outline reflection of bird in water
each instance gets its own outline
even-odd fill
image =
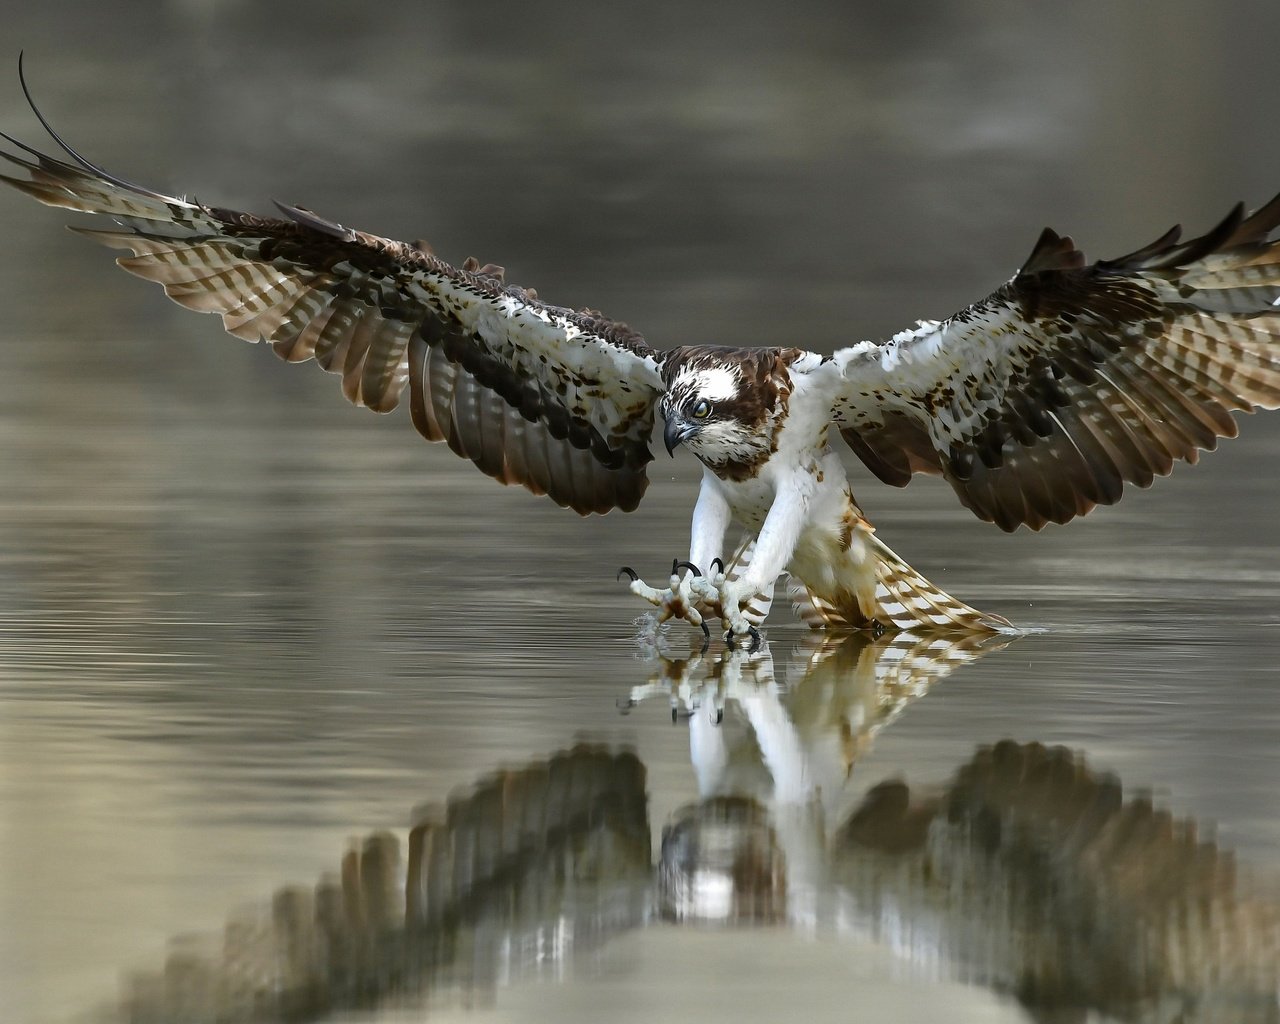
[[[915,961],[944,963],[962,977],[1012,992],[1043,1020],[1084,1021],[1089,1008],[1126,1020],[1256,1022],[1280,1021],[1280,893],[1257,878],[1241,878],[1232,854],[1199,837],[1194,821],[1177,820],[1144,797],[1125,799],[1117,779],[1088,769],[1082,757],[1063,748],[1007,742],[980,749],[941,792],[922,797],[902,781],[877,785],[835,837],[830,851],[839,890],[850,896],[860,920]]]
[[[832,802],[839,795],[852,764],[869,748],[875,736],[913,702],[959,667],[1006,646],[1010,639],[973,635],[955,638],[895,634],[873,639],[861,635],[836,639],[809,635],[793,646],[784,684],[777,679],[773,656],[767,649],[757,653],[729,650],[722,657],[655,658],[651,682],[632,689],[626,706],[664,697],[670,701],[673,718],[684,714],[690,717],[691,753],[702,797],[730,792],[772,796],[775,788],[780,799],[793,804],[815,796]],[[734,748],[719,726],[726,705],[734,706],[749,725],[749,735]],[[837,808],[830,802],[825,806],[828,815]],[[732,756],[734,765],[720,764]]]
[[[583,746],[484,780],[470,794],[450,800],[444,813],[415,827],[410,833],[407,866],[401,863],[401,841],[389,832],[375,833],[344,856],[338,876],[323,878],[314,889],[291,887],[278,890],[269,910],[242,913],[229,922],[222,936],[176,943],[161,973],[132,977],[123,1004],[123,1017],[134,1024],[318,1020],[339,1011],[424,1003],[442,996],[488,991],[515,974],[563,966],[568,955],[645,920],[652,868],[644,767],[633,754]]]
[[[659,661],[653,681],[632,691],[631,702],[668,695],[675,715],[683,709],[689,716],[690,751],[701,800],[683,809],[664,835],[660,894],[663,914],[676,919],[744,920],[784,915],[784,904],[734,885],[731,899],[722,872],[765,870],[788,890],[784,916],[802,927],[816,926],[827,880],[827,823],[839,809],[851,766],[884,726],[956,668],[1004,645],[1005,641],[970,636],[954,640],[897,634],[873,640],[860,636],[837,640],[808,637],[794,648],[786,686],[778,681],[771,652],[729,651],[705,669],[701,658]],[[727,852],[728,836],[737,831],[745,838],[741,860]],[[725,722],[726,706],[738,712]],[[740,717],[747,729],[731,728]]]
[[[1280,977],[1280,899],[1237,873],[1231,854],[1197,839],[1194,823],[1174,820],[1066,750],[1009,742],[980,748],[949,783],[926,791],[897,779],[874,786],[853,813],[837,825],[836,796],[868,737],[954,668],[984,652],[858,639],[817,648],[793,660],[801,675],[782,688],[768,652],[656,666],[657,681],[632,697],[672,694],[687,709],[699,799],[678,811],[663,832],[658,868],[653,869],[644,766],[634,755],[585,746],[487,779],[411,832],[404,872],[397,838],[380,832],[346,855],[339,876],[312,889],[281,889],[268,913],[234,919],[213,947],[177,946],[162,973],[133,979],[124,1011],[133,1022],[309,1020],[344,1010],[429,1003],[461,992],[470,1000],[522,974],[560,974],[574,954],[653,919],[730,926],[764,922],[874,937],[894,947],[919,970],[955,976],[1015,995],[1038,1021],[1085,1021],[1091,1011],[1131,1021],[1276,1022]]]

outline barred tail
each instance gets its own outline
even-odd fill
[[[862,534],[867,558],[874,561],[874,599],[857,599],[858,591],[870,592],[869,565],[851,569],[851,579],[837,581],[842,590],[835,594],[819,593],[794,576],[788,583],[788,595],[792,600],[796,614],[813,629],[843,630],[872,628],[876,625],[898,631],[952,633],[971,632],[990,633],[1015,632],[1017,628],[1001,616],[979,611],[944,592],[908,564],[870,532]],[[858,579],[865,572],[869,578]]]

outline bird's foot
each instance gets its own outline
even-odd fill
[[[622,567],[617,575],[620,580],[624,574],[630,578],[629,590],[658,608],[658,624],[673,618],[684,619],[694,626],[702,629],[705,639],[709,642],[710,634],[707,616],[702,605],[705,598],[705,590],[701,573],[696,566],[686,561],[674,560],[668,588],[663,589],[652,587],[646,583],[629,567]],[[687,575],[681,575],[681,569],[691,570]]]
[[[747,639],[746,651],[753,654],[759,649],[763,638],[758,628],[746,617],[745,610],[754,594],[738,581],[729,579],[723,570],[723,564],[717,559],[712,563],[713,575],[703,581],[703,587],[708,593],[705,599],[705,607],[721,618],[723,625],[727,628],[723,638],[729,648],[736,649]]]
[[[657,622],[661,624],[672,618],[681,618],[700,628],[706,639],[710,639],[709,618],[720,618],[726,628],[724,639],[730,649],[745,645],[747,653],[756,653],[763,641],[762,634],[743,612],[754,593],[746,590],[739,581],[728,579],[723,561],[717,557],[712,562],[706,575],[690,561],[674,560],[668,588],[660,589],[647,585],[630,567],[623,567],[618,574],[619,579],[624,574],[630,578],[629,590],[659,608]]]

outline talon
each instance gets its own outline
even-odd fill
[[[673,566],[672,575],[675,575],[680,568],[687,568],[696,576],[703,576],[701,570],[691,562],[683,560],[673,561]]]
[[[678,572],[679,563],[679,559],[673,559],[671,574],[672,576],[676,576]]]
[[[715,576],[717,573],[716,567],[719,566],[719,574],[725,574],[725,565],[721,558],[717,557],[712,560],[709,571],[709,575]]]
[[[615,577],[616,580],[620,580],[623,574],[627,574],[632,582],[637,582],[639,578],[638,574],[631,568],[627,566],[623,566],[618,571]]]
[[[724,711],[722,707],[716,708],[713,721],[715,725],[719,725],[723,722]]]

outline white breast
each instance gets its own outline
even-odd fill
[[[724,493],[735,521],[754,530],[759,530],[776,494],[776,483],[766,467],[765,471],[754,478],[741,482],[716,479],[716,483]]]
[[[837,517],[843,511],[846,480],[842,465],[827,443],[831,419],[829,395],[812,377],[802,374],[793,374],[794,389],[790,397],[787,418],[778,434],[777,447],[756,477],[742,482],[718,481],[736,520],[748,528],[759,529],[777,494],[779,487],[794,486],[797,473],[807,477],[806,488],[811,490],[814,502],[811,512],[821,518]]]

